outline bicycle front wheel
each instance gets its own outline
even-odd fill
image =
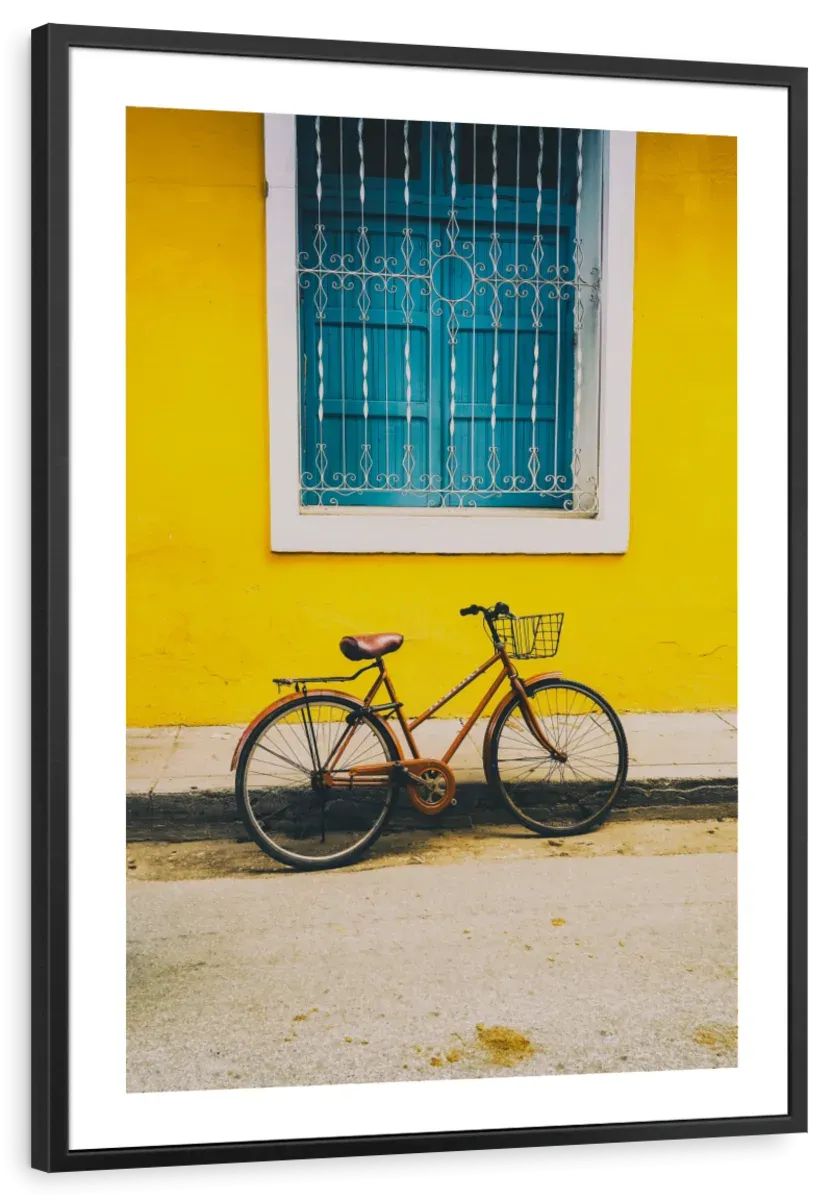
[[[381,834],[396,796],[396,786],[387,781],[356,780],[354,786],[323,786],[320,776],[334,762],[342,778],[351,767],[397,760],[397,748],[385,724],[348,697],[322,692],[291,699],[263,719],[245,743],[237,765],[236,790],[239,812],[250,835],[268,855],[297,869],[323,869],[345,865],[364,853]]]
[[[604,821],[625,782],[628,760],[627,742],[620,720],[607,701],[585,685],[551,677],[526,686],[530,706],[550,744],[565,757],[565,762],[547,750],[535,736],[524,716],[519,698],[515,698],[500,715],[487,754],[490,780],[517,819],[527,827],[543,835],[566,836],[586,832]]]

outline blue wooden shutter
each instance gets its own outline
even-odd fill
[[[570,508],[573,426],[575,290],[566,284],[575,274],[576,132],[522,128],[301,117],[297,118],[302,504]]]

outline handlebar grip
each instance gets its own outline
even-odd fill
[[[472,615],[476,615],[480,611],[479,606],[473,604],[467,607],[460,609],[460,615],[463,616]]]

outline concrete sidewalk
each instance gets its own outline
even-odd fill
[[[629,750],[629,783],[634,784],[668,781],[736,781],[737,714],[733,711],[622,714]],[[234,775],[230,769],[231,757],[244,726],[177,726],[127,729],[127,794],[134,796],[157,797],[234,791]],[[451,763],[461,784],[483,781],[482,750],[485,722],[478,721]],[[420,750],[427,757],[442,757],[463,724],[463,720],[434,719],[426,722],[415,734]]]
[[[127,730],[127,840],[187,840],[206,838],[235,838],[240,836],[231,759],[244,726],[178,726]],[[629,746],[629,774],[612,816],[627,819],[667,816],[689,820],[737,814],[736,713],[727,711],[698,713],[628,714],[622,715]],[[440,820],[447,829],[491,825],[506,819],[506,813],[485,783],[481,758],[485,722],[478,722],[462,745],[452,762],[458,782],[457,805],[443,813]],[[417,730],[419,750],[428,757],[442,757],[462,725],[462,721],[432,719]],[[392,817],[391,829],[436,826],[438,818],[421,817],[403,801]]]

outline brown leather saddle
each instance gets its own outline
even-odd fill
[[[372,660],[399,649],[404,639],[402,634],[396,633],[378,633],[380,634],[349,635],[342,638],[339,644],[342,654],[351,661]]]

